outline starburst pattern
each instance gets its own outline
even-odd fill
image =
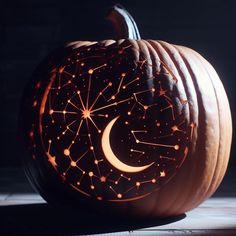
[[[61,177],[62,181],[86,196],[93,197],[99,200],[118,201],[126,201],[138,199],[144,197],[158,189],[174,175],[185,159],[187,155],[195,124],[185,120],[184,111],[188,105],[187,98],[177,98],[168,84],[178,84],[178,79],[167,65],[161,61],[159,70],[154,76],[148,77],[146,72],[147,68],[152,66],[148,60],[140,56],[139,62],[134,59],[132,45],[114,45],[107,47],[97,44],[74,49],[62,63],[53,70],[49,82],[41,99],[35,97],[32,106],[40,110],[40,130],[41,140],[48,163]],[[101,148],[101,138],[103,131],[110,120],[118,116],[120,117],[113,128],[110,138],[111,145],[116,155],[122,162],[134,166],[146,165],[154,162],[148,169],[138,173],[126,173],[119,170],[109,163]],[[35,128],[35,124],[32,124],[31,138],[33,150],[38,146],[33,133],[38,132]],[[35,87],[36,91],[42,86],[39,82]],[[35,161],[37,161],[37,150],[33,153]]]

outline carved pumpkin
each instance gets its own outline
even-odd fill
[[[168,216],[180,214],[192,209],[214,193],[223,178],[227,165],[230,151],[232,127],[230,110],[226,94],[219,78],[212,66],[198,53],[188,48],[154,40],[140,40],[137,28],[131,16],[123,8],[115,7],[109,16],[117,31],[120,40],[107,40],[99,42],[80,41],[71,43],[51,55],[40,65],[26,91],[23,101],[21,116],[21,126],[25,144],[28,148],[25,160],[26,173],[36,190],[50,203],[64,204],[95,209],[107,209],[141,217]]]

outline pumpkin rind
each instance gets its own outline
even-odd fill
[[[125,201],[98,202],[84,197],[78,189],[74,186],[62,181],[61,177],[50,164],[42,158],[47,152],[41,147],[33,154],[33,158],[27,157],[25,166],[27,175],[34,186],[48,202],[53,203],[77,205],[82,208],[89,204],[91,208],[98,210],[112,210],[137,217],[161,217],[179,215],[196,207],[213,194],[221,182],[226,170],[229,158],[232,135],[232,123],[229,103],[223,85],[214,69],[201,55],[190,49],[182,46],[174,45],[162,41],[123,39],[117,41],[111,40],[106,40],[98,42],[78,41],[70,43],[57,54],[51,56],[46,62],[46,67],[39,67],[24,99],[21,119],[28,121],[22,132],[28,135],[24,137],[25,145],[31,144],[27,154],[31,155],[36,143],[32,142],[34,138],[43,142],[42,136],[41,117],[45,108],[42,101],[46,99],[47,93],[63,60],[67,55],[83,48],[95,46],[102,47],[106,50],[124,45],[130,45],[130,54],[136,63],[141,61],[145,66],[143,70],[148,88],[159,88],[155,78],[163,66],[169,75],[165,77],[165,85],[173,103],[176,114],[182,116],[189,130],[189,137],[184,150],[184,156],[169,179],[152,192],[137,200]],[[138,39],[139,35],[136,24],[132,23],[136,26],[132,29],[125,29],[127,35]],[[36,99],[36,104],[32,106],[32,98]],[[119,24],[126,25],[125,21],[116,25],[119,29]],[[120,17],[116,14],[110,17]],[[30,91],[33,85],[35,91]],[[115,24],[118,22],[111,18]],[[121,30],[118,35],[123,35]]]
[[[190,106],[190,116],[197,128],[194,132],[191,152],[183,165],[175,177],[156,194],[157,195],[148,201],[154,201],[152,204],[153,209],[151,214],[155,214],[164,216],[173,215],[177,215],[195,208],[207,198],[213,194],[221,182],[227,167],[229,156],[232,134],[232,127],[230,110],[226,94],[217,74],[211,65],[201,56],[192,50],[181,46],[173,46],[167,43],[151,41],[152,45],[160,50],[164,53],[164,47],[172,56],[163,62],[167,62],[169,67],[173,69],[173,64],[177,65],[178,69],[172,71],[179,72],[180,76],[178,78],[182,79]],[[201,83],[206,83],[206,85],[201,85]],[[191,81],[195,80],[195,84]]]

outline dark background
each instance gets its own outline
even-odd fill
[[[134,1],[130,0],[122,1],[93,1],[89,0],[83,1],[76,0],[72,1],[46,0],[10,0],[4,1],[0,0],[0,120],[0,151],[0,167],[21,166],[21,158],[17,133],[17,122],[20,99],[25,86],[35,68],[48,53],[67,42],[77,40],[95,40],[112,38],[114,33],[112,27],[104,18],[110,6],[118,2],[125,6],[134,18],[139,28],[142,38],[160,39],[168,42],[187,46],[196,50],[212,63],[219,75],[224,85],[230,101],[232,113],[234,119],[236,106],[235,102],[236,68],[236,0],[205,0],[191,1],[187,0],[169,1],[150,0]],[[230,164],[230,170],[235,171],[236,167],[234,141],[233,141]]]

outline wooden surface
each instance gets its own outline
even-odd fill
[[[206,201],[197,208],[190,212],[178,217],[166,219],[156,219],[141,221],[136,220],[107,217],[102,215],[98,216],[87,213],[78,212],[74,209],[55,208],[48,206],[42,198],[36,193],[35,193],[27,182],[21,170],[3,169],[0,173],[0,235],[95,235],[188,235],[236,235],[236,183],[234,175],[227,175],[221,186],[214,196]]]

